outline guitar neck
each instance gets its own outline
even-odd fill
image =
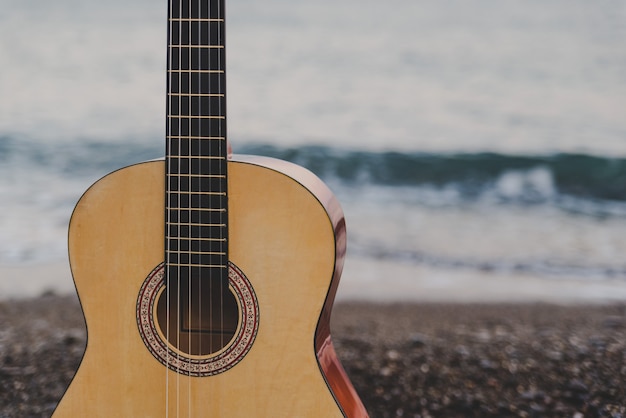
[[[171,277],[186,276],[201,272],[203,277],[220,278],[221,283],[227,286],[228,258],[228,241],[226,108],[224,0],[170,0],[168,14],[167,104],[166,133],[166,262]]]

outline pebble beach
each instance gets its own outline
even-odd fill
[[[579,305],[524,303],[383,303],[339,301],[333,310],[332,330],[337,352],[371,417],[626,417],[626,303]],[[84,323],[76,297],[51,294],[35,298],[0,301],[0,417],[49,417],[78,367],[86,342]]]

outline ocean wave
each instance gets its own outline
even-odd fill
[[[445,153],[344,151],[332,148],[311,146],[296,148],[280,148],[263,145],[245,147],[246,152],[272,156],[298,163],[311,169],[319,175],[338,178],[348,182],[366,182],[396,186],[429,186],[441,188],[451,185],[460,185],[467,196],[482,194],[486,186],[497,189],[500,195],[518,197],[522,195],[529,200],[540,200],[551,197],[556,193],[578,197],[620,201],[626,201],[626,158],[621,158],[565,153],[532,156],[489,153]]]
[[[626,158],[564,153],[545,155],[511,155],[492,153],[432,153],[392,151],[380,152],[348,150],[323,146],[307,146],[292,148],[253,144],[237,147],[237,152],[269,156],[293,162],[308,168],[326,181],[346,187],[368,186],[412,189],[414,194],[424,197],[424,204],[445,202],[452,204],[480,200],[499,204],[506,203],[530,205],[549,204],[570,212],[599,216],[626,216]],[[77,176],[102,175],[128,164],[162,156],[163,150],[158,141],[129,141],[123,144],[89,140],[49,143],[0,137],[0,164],[5,167],[29,167],[33,169],[53,171],[67,177]]]

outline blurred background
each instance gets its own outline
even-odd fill
[[[345,208],[350,243],[339,298],[458,300],[626,300],[626,3],[618,0],[385,0],[320,0],[312,3],[296,0],[227,0],[228,133],[235,152],[276,156],[308,167],[330,185]],[[164,155],[166,3],[143,0],[25,0],[0,2],[0,296],[37,295],[44,291],[70,292],[73,288],[67,268],[66,232],[73,205],[90,184],[115,168]]]

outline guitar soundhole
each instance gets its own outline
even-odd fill
[[[157,266],[145,280],[140,290],[137,303],[137,321],[140,335],[150,353],[159,361],[170,369],[181,374],[200,377],[216,375],[224,372],[243,360],[252,347],[258,331],[259,323],[259,305],[251,284],[242,272],[233,264],[229,262],[229,292],[221,294],[208,287],[195,289],[188,289],[181,287],[180,292],[190,290],[189,294],[194,295],[202,304],[195,303],[192,296],[189,303],[181,302],[182,309],[167,309],[168,294],[164,279],[164,263]]]
[[[192,281],[191,283],[180,287],[174,295],[166,291],[162,292],[157,303],[157,322],[162,334],[166,336],[170,344],[178,350],[189,355],[200,356],[213,354],[223,349],[234,337],[239,325],[240,313],[235,295],[228,288],[225,293],[219,289],[214,289],[207,285],[203,285],[198,281]]]

